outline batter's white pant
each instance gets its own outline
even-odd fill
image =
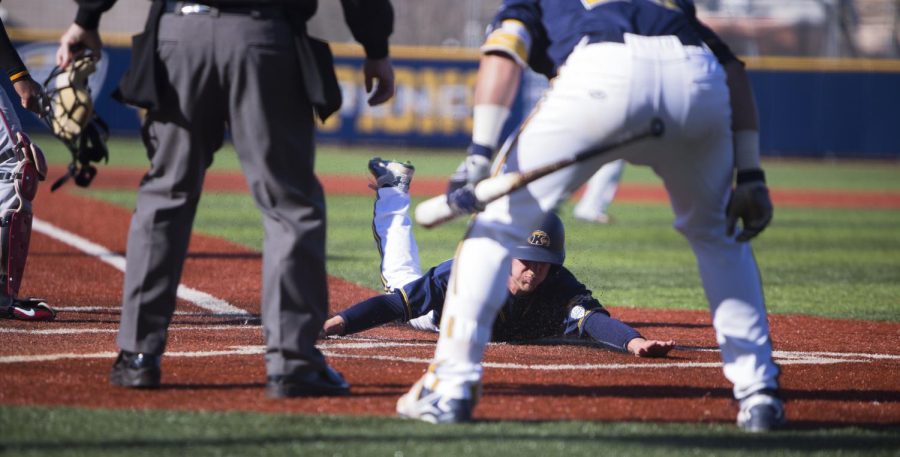
[[[607,162],[618,159],[649,166],[663,179],[675,214],[674,227],[687,238],[695,254],[721,352],[726,378],[733,383],[735,398],[741,398],[763,388],[777,388],[778,367],[773,362],[761,282],[749,243],[739,243],[726,235],[725,209],[732,184],[733,164],[730,105],[724,70],[707,48],[683,46],[676,38],[628,36],[625,43],[581,44],[573,52],[521,131],[517,145],[502,159],[509,170],[530,170],[615,140],[627,132],[646,129],[653,117],[660,117],[667,127],[663,139],[647,139],[590,161],[560,170],[492,203],[476,217],[456,257],[441,325],[441,333],[432,367],[436,379],[425,379],[443,395],[464,399],[474,383],[480,382],[482,357],[496,313],[504,301],[509,265],[509,245],[528,236],[528,229],[541,223],[545,213],[553,209]]]
[[[587,220],[597,220],[605,215],[609,206],[612,202],[618,189],[625,165],[624,160],[620,159],[605,164],[588,180],[586,188],[580,200],[573,210],[575,217]]]

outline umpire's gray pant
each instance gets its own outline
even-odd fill
[[[262,315],[266,345],[266,366],[269,376],[323,369],[326,360],[314,345],[327,313],[327,293],[325,263],[325,209],[322,189],[314,173],[313,111],[303,89],[291,31],[286,20],[278,14],[201,14],[181,15],[166,13],[160,21],[158,51],[166,81],[160,109],[149,113],[144,125],[144,142],[152,165],[141,184],[129,232],[121,324],[117,342],[123,350],[160,354],[165,350],[167,328],[173,313],[192,226],[206,170],[223,141],[227,124],[252,194],[263,215],[264,237],[263,256]]]

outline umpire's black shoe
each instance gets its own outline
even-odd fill
[[[327,365],[323,370],[316,372],[308,372],[285,375],[273,375],[267,377],[266,394],[269,398],[285,398],[309,396],[338,396],[350,394],[350,386],[342,376],[342,375]]]
[[[119,354],[110,372],[109,379],[112,385],[131,388],[157,388],[160,384],[161,373],[160,362],[160,356],[143,353],[134,353],[122,350]]]

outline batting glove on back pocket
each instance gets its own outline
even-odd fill
[[[764,172],[760,169],[738,170],[735,188],[732,192],[726,209],[727,221],[727,236],[734,236],[738,219],[742,221],[742,230],[737,234],[736,241],[745,242],[755,237],[767,227],[773,216],[773,207],[765,180]]]

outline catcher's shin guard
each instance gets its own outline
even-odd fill
[[[8,297],[13,298],[17,296],[21,283],[29,248],[32,220],[30,212],[19,211],[7,213],[0,220],[0,247],[2,251],[0,258],[0,291]]]
[[[42,151],[23,134],[17,133],[18,144],[14,148],[18,162],[8,178],[13,181],[16,201],[0,216],[0,293],[12,299],[16,298],[21,283],[29,248],[32,223],[31,202],[37,194],[38,182],[46,177],[46,163]]]

